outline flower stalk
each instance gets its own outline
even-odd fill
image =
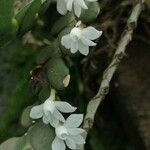
[[[49,101],[50,99],[50,101],[54,101],[55,99],[56,92],[55,89],[51,88],[50,93]]]

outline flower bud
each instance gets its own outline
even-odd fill
[[[94,2],[90,3],[92,2],[87,2],[88,9],[86,9],[82,10],[82,11],[81,15],[79,19],[83,21],[82,22],[86,23],[91,22],[95,20],[99,14],[100,10],[100,7],[98,2]]]
[[[48,79],[50,83],[50,84],[53,88],[57,90],[61,90],[68,86],[68,85],[70,81],[69,69],[68,68],[64,62],[61,58],[56,58],[49,60],[49,62],[47,64],[47,71]]]
[[[53,26],[51,30],[51,34],[54,35],[55,35],[61,32],[61,30],[62,30],[72,23],[76,22],[75,21],[75,17],[73,13],[71,12],[69,13],[64,16],[63,16],[56,21]]]
[[[40,51],[40,53],[38,55],[36,60],[37,64],[41,64],[39,65],[43,64],[49,60],[49,59],[61,57],[61,52],[59,48],[59,44],[57,40],[54,41],[46,47]]]
[[[12,25],[14,34],[16,31],[17,33],[18,27],[18,23],[16,19],[14,17],[12,20]]]

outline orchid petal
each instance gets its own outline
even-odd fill
[[[81,114],[73,114],[69,116],[64,124],[65,127],[68,128],[76,128],[80,126],[83,120],[83,115]]]
[[[65,150],[66,148],[66,146],[63,140],[62,140],[57,137],[55,137],[54,141],[52,143],[52,150]]]
[[[42,117],[43,115],[43,104],[35,106],[31,109],[30,113],[30,117],[34,119],[38,119]]]
[[[69,147],[68,148],[75,150],[73,149],[76,149],[76,144],[72,139],[68,138],[67,138],[65,142],[67,143],[65,144]]]
[[[63,122],[65,122],[65,120],[62,114],[56,109],[55,108],[54,115],[53,113],[54,117]]]
[[[73,129],[69,129],[67,130],[70,135],[77,135],[81,134],[85,132],[85,130],[80,128],[71,128]]]
[[[57,10],[60,14],[65,15],[67,12],[66,4],[64,0],[57,0]]]
[[[85,37],[88,37],[89,40],[94,40],[98,38],[102,35],[102,31],[99,31],[94,28],[95,27],[90,26],[86,28],[85,27],[82,31],[82,35]]]
[[[70,34],[66,34],[68,35],[63,36],[61,40],[61,44],[64,46],[66,47],[64,48],[70,49],[71,48],[71,44],[72,42],[70,36]]]
[[[80,53],[86,56],[89,54],[89,48],[86,44],[85,46],[82,42],[79,42],[79,49]]]
[[[74,112],[77,108],[70,105],[69,103],[61,101],[56,101],[55,104],[57,109],[62,112],[65,113],[69,113]]]
[[[85,144],[85,140],[81,135],[78,135],[74,136],[69,136],[68,138],[72,139],[76,144]]]

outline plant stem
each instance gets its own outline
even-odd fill
[[[51,88],[49,100],[55,101],[53,100],[55,100],[55,96],[56,92],[55,89]]]
[[[96,112],[98,108],[102,101],[103,100],[104,100],[106,95],[108,94],[111,80],[117,69],[120,64],[121,61],[125,55],[126,48],[129,43],[132,39],[133,32],[136,27],[139,16],[142,10],[143,0],[138,0],[138,1],[133,7],[132,12],[129,18],[128,19],[126,27],[121,36],[121,38],[118,44],[118,46],[112,60],[110,64],[106,69],[103,74],[103,78],[98,92],[95,97],[92,98],[89,102],[87,108],[87,112],[85,116],[83,127],[87,132],[92,128]]]

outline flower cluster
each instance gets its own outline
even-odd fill
[[[96,28],[90,26],[86,28],[83,28],[82,23],[80,20],[76,25],[70,32],[69,34],[63,36],[61,40],[61,44],[67,49],[70,49],[71,53],[75,54],[78,50],[81,54],[86,55],[90,54],[89,53],[89,46],[96,46],[96,42],[95,44],[92,40],[94,40],[98,38],[102,35],[102,31],[99,31],[95,29]],[[80,16],[83,8],[84,9],[88,9],[88,6],[85,4],[88,2],[95,2],[98,0],[56,0],[57,2],[57,9],[60,14],[64,15],[68,12],[66,11],[73,11],[77,17],[81,17]]]
[[[65,119],[61,113],[70,113],[74,112],[77,108],[72,106],[68,103],[63,101],[55,101],[55,90],[52,89],[51,92],[50,96],[43,104],[34,106],[31,110],[30,113],[30,117],[34,119],[37,119],[42,118],[42,119],[45,124],[49,124],[53,127],[55,128],[56,137],[55,138],[52,144],[52,150],[64,150],[66,149],[66,145],[71,149],[76,149],[78,145],[80,145],[85,144],[85,140],[81,134],[85,132],[83,129],[79,128],[83,120],[83,115],[79,114],[73,114],[69,116],[65,121]]]
[[[80,17],[82,9],[88,9],[87,4],[86,6],[86,2],[94,2],[98,0],[56,0],[57,2],[57,10],[60,14],[64,15],[68,12],[66,11],[74,11],[75,15],[78,17]]]
[[[50,96],[43,104],[37,105],[32,108],[30,112],[30,117],[34,119],[38,119],[42,118],[42,119],[45,124],[49,124],[53,127],[55,128],[55,132],[56,136],[53,142],[52,143],[52,150],[65,150],[66,146],[71,149],[78,149],[78,146],[85,144],[85,140],[83,136],[84,133],[86,133],[84,129],[79,128],[83,120],[83,115],[81,114],[72,114],[65,120],[64,115],[63,117],[62,113],[73,113],[77,108],[72,106],[68,103],[63,101],[56,101],[55,94],[55,90],[52,89],[51,92]],[[62,36],[61,41],[61,45],[70,50],[73,54],[77,52],[78,50],[81,54],[86,55],[90,54],[89,53],[89,47],[92,46],[96,46],[96,43],[92,41],[98,38],[102,35],[102,31],[97,31],[94,27],[90,26],[85,28],[81,21],[78,21],[76,25],[71,30],[69,34]],[[60,14],[64,15],[69,11],[73,11],[78,18],[80,17],[83,8],[84,9],[88,9],[87,2],[94,2],[98,0],[56,0],[57,4],[57,9]]]

